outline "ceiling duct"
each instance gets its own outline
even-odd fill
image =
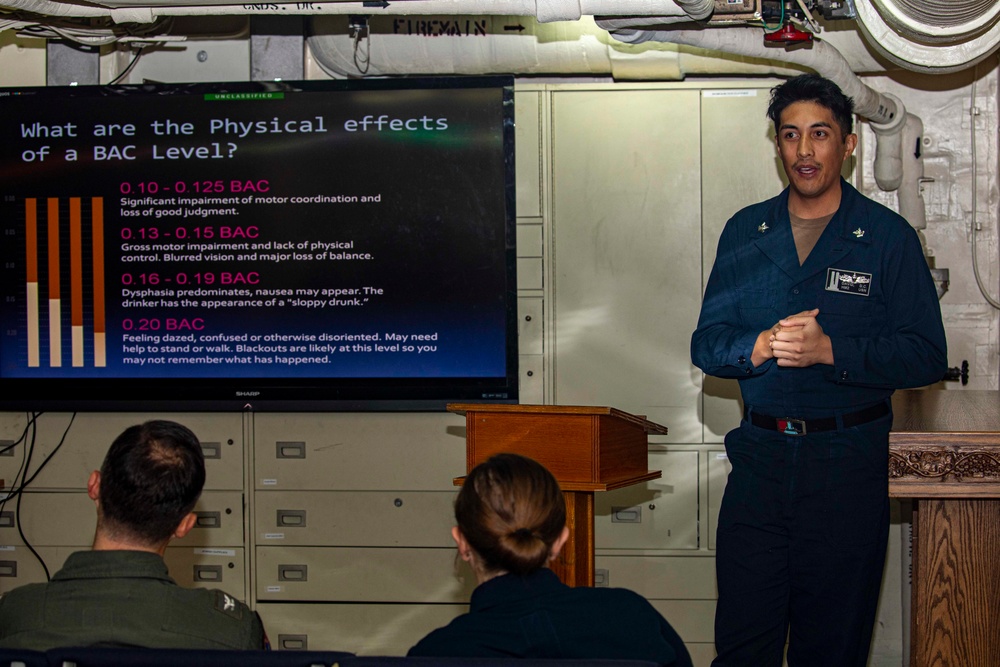
[[[873,3],[887,22],[901,32],[915,38],[933,41],[948,41],[953,37],[963,37],[985,32],[996,20],[1000,12],[1000,5],[994,0],[949,0],[945,1],[925,0],[873,0]]]
[[[1000,0],[420,0],[398,1],[339,0],[315,2],[237,3],[232,0],[0,0],[6,12],[0,22],[0,29],[9,28],[37,35],[48,35],[37,30],[50,24],[54,33],[86,43],[124,40],[106,21],[118,24],[151,24],[167,16],[247,15],[262,16],[314,15],[320,18],[356,16],[382,21],[405,17],[424,17],[428,24],[439,17],[452,17],[451,24],[468,20],[516,24],[519,16],[538,25],[563,26],[555,31],[570,34],[587,32],[570,26],[583,21],[592,26],[595,17],[640,29],[661,29],[671,26],[754,27],[767,33],[768,10],[780,5],[787,26],[794,20],[821,39],[858,32],[884,62],[920,73],[944,74],[968,68],[991,55],[1000,45]],[[631,67],[648,54],[609,54],[628,66],[612,73],[647,77],[647,69]],[[558,67],[550,72],[590,74],[609,69],[607,65],[585,62],[579,72],[573,72],[569,63],[559,58]],[[857,71],[873,71],[868,64],[851,62]],[[559,51],[546,42],[538,46],[541,52]],[[845,51],[850,57],[859,52],[868,50],[851,47]],[[514,56],[512,72],[523,72]],[[825,25],[814,20],[813,15],[826,17]],[[587,44],[583,50],[590,52],[594,44]],[[513,39],[496,43],[507,46]],[[537,64],[544,67],[545,56]]]
[[[879,53],[894,63],[906,69],[923,73],[942,74],[958,71],[972,66],[994,53],[1000,45],[1000,3],[995,0],[856,0],[857,21],[867,39]]]

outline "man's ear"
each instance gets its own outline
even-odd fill
[[[197,521],[197,517],[192,511],[184,517],[178,525],[173,534],[173,538],[181,539],[187,535],[190,530],[194,527]]]
[[[570,532],[568,526],[564,526],[562,532],[553,544],[550,551],[549,560],[555,560],[558,556],[561,550],[567,541],[570,535]]]
[[[88,480],[87,487],[88,495],[95,503],[99,501],[100,483],[100,471],[94,470],[90,475]]]
[[[853,153],[857,146],[858,140],[857,134],[852,133],[845,136],[845,146],[844,161],[846,161]]]

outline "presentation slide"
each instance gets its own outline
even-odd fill
[[[216,85],[0,90],[0,182],[3,241],[0,378],[508,378],[512,323],[512,146],[504,130],[510,119],[503,86],[381,86],[308,82],[278,87]]]
[[[223,393],[253,396],[259,388],[318,387],[327,379],[341,396],[351,396],[351,379],[370,393],[383,378],[396,398],[420,398],[421,380],[439,388],[452,377],[469,381],[455,396],[516,396],[516,279],[514,272],[512,89],[486,78],[395,82],[301,82],[286,84],[206,84],[0,90],[0,224],[3,228],[0,380],[54,381],[62,380],[255,379],[244,388],[230,382]]]

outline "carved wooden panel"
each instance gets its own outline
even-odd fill
[[[968,391],[917,390],[898,392],[893,400],[894,422],[889,441],[889,496],[915,498],[977,498],[1000,497],[1000,405],[997,392]]]
[[[930,480],[961,483],[995,482],[1000,481],[1000,448],[942,447],[923,447],[890,448],[889,463],[889,480]]]

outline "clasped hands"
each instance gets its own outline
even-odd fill
[[[769,329],[761,332],[758,336],[751,359],[754,365],[758,366],[769,358],[774,358],[779,366],[788,367],[806,367],[816,364],[833,364],[833,354],[831,342],[816,319],[820,309],[811,309],[782,319]]]

